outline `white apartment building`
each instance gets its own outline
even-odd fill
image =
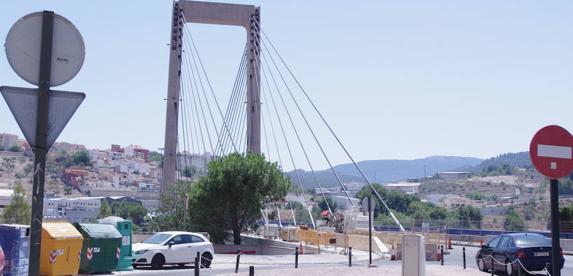
[[[407,194],[417,194],[419,191],[419,186],[422,184],[418,182],[400,182],[398,183],[391,183],[384,185],[385,188],[393,190],[398,190],[403,192]]]
[[[44,204],[43,208],[44,218],[49,219],[65,219],[71,222],[87,222],[94,221],[97,217],[100,211],[101,205],[101,197],[81,197],[79,198],[48,198],[44,199]]]

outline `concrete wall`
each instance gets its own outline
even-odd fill
[[[368,251],[369,249],[369,240],[368,236],[360,235],[356,235],[348,234],[350,235],[340,234],[336,234],[336,245],[340,247],[347,247],[345,246],[351,247],[354,249]],[[372,242],[372,248],[374,252],[381,253],[388,253],[389,250],[385,244],[377,237],[373,235]]]

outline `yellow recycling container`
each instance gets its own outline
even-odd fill
[[[78,274],[81,257],[81,253],[83,238],[73,225],[67,222],[44,222],[42,225],[41,248],[40,265],[40,275],[76,275]]]

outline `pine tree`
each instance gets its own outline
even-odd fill
[[[22,185],[20,181],[16,181],[14,191],[10,205],[6,206],[3,215],[5,223],[20,224],[24,224],[29,225],[31,221],[31,208],[26,200],[26,196]]]

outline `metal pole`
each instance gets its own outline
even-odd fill
[[[551,225],[552,247],[551,257],[552,269],[552,276],[561,276],[560,269],[560,237],[559,214],[558,189],[559,181],[556,179],[550,179],[550,193],[551,215]]]
[[[349,254],[349,267],[352,267],[352,247],[349,247],[349,252],[348,250]]]
[[[442,245],[440,250],[441,252],[440,251],[441,257],[441,266],[445,265],[444,264],[444,246]]]
[[[490,268],[491,272],[491,276],[494,276],[494,262],[493,255],[490,255],[491,267],[490,266],[491,270]]]
[[[373,265],[372,264],[372,225],[371,202],[371,198],[369,195],[368,199],[368,203],[369,225],[369,266]]]
[[[198,255],[196,258],[195,256],[194,270],[194,274],[195,276],[199,276],[200,275],[199,258],[201,257],[199,257],[199,253],[197,253]]]
[[[41,49],[39,79],[39,89],[37,106],[36,129],[36,145],[34,145],[34,173],[32,197],[32,215],[30,239],[30,257],[29,275],[34,276],[39,275],[41,244],[41,236],[43,213],[43,207],[44,187],[46,160],[46,155],[48,151],[47,139],[48,131],[49,97],[51,74],[52,49],[54,12],[50,11],[43,11],[42,23]]]
[[[463,249],[463,268],[466,269],[466,251],[464,246]]]
[[[249,266],[249,276],[254,276],[254,266]]]
[[[299,249],[297,246],[295,249],[295,269],[298,268],[298,261],[299,253]]]
[[[236,262],[235,273],[238,273],[239,268],[239,264],[241,252],[241,250],[238,250]]]

